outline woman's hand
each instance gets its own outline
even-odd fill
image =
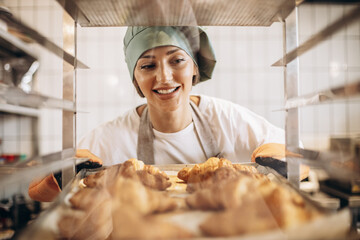
[[[267,143],[269,144],[264,144],[255,149],[251,157],[251,162],[256,162],[262,165],[271,167],[276,170],[282,175],[286,175],[287,171],[287,165],[285,160],[286,156],[298,157],[302,157],[301,155],[291,152],[285,149],[285,145],[276,143]],[[305,165],[300,165],[300,180],[305,179],[309,174],[309,167]]]
[[[87,149],[77,149],[76,152],[76,157],[79,158],[89,158],[91,162],[97,163],[101,165],[103,164],[103,161],[98,157],[92,153]]]
[[[47,202],[53,201],[61,191],[61,190],[57,181],[53,174],[50,174],[44,178],[38,179],[34,179],[30,184],[28,190],[29,197],[36,201]],[[85,149],[78,149],[75,156],[78,158],[89,158],[89,161],[97,164],[102,165],[103,161],[98,157],[90,152],[89,150]]]

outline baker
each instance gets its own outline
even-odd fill
[[[269,123],[266,119],[243,107],[228,101],[204,95],[191,95],[192,86],[211,79],[216,62],[215,55],[207,34],[202,28],[193,26],[179,27],[164,26],[160,27],[129,27],[124,38],[124,52],[131,79],[140,97],[146,98],[147,103],[131,110],[113,120],[102,125],[93,130],[79,142],[78,148],[90,150],[78,152],[77,157],[87,157],[106,166],[117,164],[135,157],[149,164],[201,163],[214,156],[226,158],[233,162],[248,162],[260,156],[283,158],[285,153],[284,141],[285,135],[283,130]],[[42,200],[52,200],[59,191],[54,177],[48,175],[47,180],[32,185],[34,192],[29,191],[30,196],[35,199],[40,195]],[[54,191],[43,199],[44,195],[39,188],[44,183],[52,185]],[[47,185],[43,185],[43,189],[48,189]]]

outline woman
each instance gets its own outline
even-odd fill
[[[284,157],[284,131],[274,126],[263,118],[240,106],[230,102],[202,95],[198,96],[190,96],[192,86],[211,78],[216,61],[212,47],[206,33],[200,27],[176,27],[129,27],[124,38],[124,47],[125,57],[132,81],[140,96],[146,98],[147,104],[138,107],[110,122],[106,123],[95,129],[87,136],[80,141],[78,148],[87,149],[96,156],[82,153],[82,157],[87,156],[93,160],[99,161],[106,165],[111,165],[123,162],[130,158],[137,158],[148,164],[199,163],[204,161],[213,156],[220,156],[235,162],[249,162],[259,156],[271,156]],[[57,181],[49,175],[48,182]]]
[[[272,125],[263,118],[238,105],[226,101],[205,96],[190,96],[192,86],[200,82],[210,79],[216,62],[213,50],[205,32],[200,27],[129,27],[124,38],[124,47],[125,57],[133,83],[140,96],[145,97],[147,101],[146,105],[140,106],[126,113],[113,121],[105,124],[94,130],[79,143],[79,148],[88,149],[103,160],[105,165],[110,165],[122,162],[130,158],[136,157],[148,164],[191,163],[198,163],[218,154],[234,162],[241,162],[250,161],[251,154],[256,148],[265,143],[284,143],[284,131]]]

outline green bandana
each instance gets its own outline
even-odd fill
[[[216,62],[215,55],[213,49],[206,33],[202,28],[193,26],[180,27],[170,26],[158,26],[156,27],[128,27],[127,31],[124,38],[124,46],[125,58],[130,74],[132,80],[134,81],[134,70],[137,62],[141,55],[148,50],[154,48],[161,46],[175,46],[180,48],[186,52],[193,60],[198,67],[200,76],[200,82],[211,79]]]

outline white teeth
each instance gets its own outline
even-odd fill
[[[173,92],[178,88],[171,88],[173,89],[168,89],[164,90],[166,89],[160,89],[155,91],[161,94],[168,94]]]

